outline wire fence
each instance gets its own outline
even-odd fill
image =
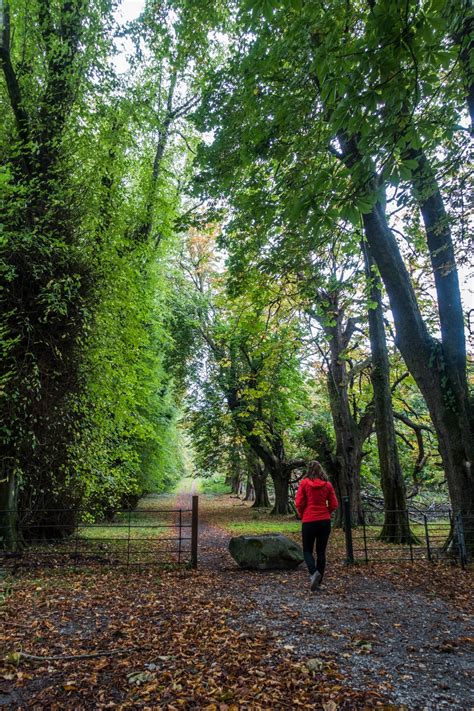
[[[464,569],[470,560],[468,542],[474,539],[474,517],[452,512],[448,509],[424,512],[418,509],[383,511],[363,510],[358,522],[353,520],[349,499],[345,496],[343,505],[346,558],[348,563],[390,563],[415,562],[421,560],[432,562],[443,560],[456,560]]]
[[[115,512],[112,518],[95,520],[86,512],[79,509],[47,509],[31,511],[25,510],[0,510],[0,560],[3,567],[18,569],[24,567],[71,567],[75,569],[81,566],[120,566],[125,568],[151,566],[176,566],[185,565],[196,568],[198,559],[198,497],[193,495],[191,508],[164,509],[144,508],[122,510]]]
[[[198,566],[198,497],[193,495],[191,508],[164,509],[144,508],[122,510],[115,513],[112,518],[95,520],[86,512],[79,509],[0,510],[0,566],[15,570],[34,567],[71,568],[102,566],[133,568],[151,566]],[[474,517],[452,512],[448,509],[391,511],[364,509],[360,520],[356,522],[352,519],[349,501],[346,497],[343,501],[344,536],[346,561],[350,563],[396,563],[424,561],[456,560],[464,569],[470,561],[471,544],[474,538]]]

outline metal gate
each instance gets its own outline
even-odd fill
[[[457,560],[464,569],[469,561],[466,539],[474,532],[474,518],[455,513],[448,509],[433,512],[429,510],[409,509],[401,511],[362,511],[362,520],[355,524],[351,517],[351,509],[348,497],[343,497],[343,517],[347,563],[387,563],[414,562],[422,559],[431,562],[443,560]],[[394,514],[404,519],[412,535],[407,542],[394,544],[383,540],[382,531],[390,535],[390,524],[386,525],[385,514]]]
[[[0,511],[2,521],[13,520],[17,535],[16,545],[12,545],[7,537],[6,524],[0,527],[0,560],[3,567],[14,569],[29,567],[72,568],[95,566],[120,566],[125,568],[151,566],[186,566],[196,568],[198,560],[198,497],[193,495],[191,508],[138,508],[116,511],[110,518],[94,519],[89,513],[80,509],[6,510]]]

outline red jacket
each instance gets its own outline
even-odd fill
[[[320,479],[312,479],[306,478],[301,481],[295,499],[295,505],[302,522],[309,522],[323,520],[329,520],[333,511],[338,508],[338,501],[331,483]]]

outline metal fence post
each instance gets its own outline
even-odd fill
[[[198,496],[193,494],[192,499],[192,509],[191,532],[191,568],[197,568],[198,554]]]
[[[363,535],[364,544],[365,562],[367,563],[369,562],[368,553],[367,539],[366,526],[365,515],[365,511],[362,511],[362,515]]]
[[[429,536],[428,520],[426,514],[424,514],[423,517],[424,521],[425,535],[426,540],[427,552],[428,559],[431,563],[432,559],[431,550]]]
[[[182,511],[183,510],[179,509],[179,529],[178,536],[179,534],[178,547],[178,563],[182,562],[181,561],[181,557],[182,537]]]
[[[352,538],[352,528],[351,513],[350,502],[349,497],[345,496],[343,499],[343,506],[344,526],[346,549],[346,554],[347,556],[346,561],[349,565],[354,563],[353,541]]]
[[[78,550],[78,543],[79,529],[77,524],[76,522],[75,536],[74,555],[74,559],[73,572],[75,573],[77,570]]]
[[[455,516],[454,521],[454,525],[459,552],[460,561],[462,569],[464,570],[466,566],[467,560],[467,552],[465,543],[464,530],[463,522],[461,513],[459,511]]]
[[[128,526],[127,547],[127,561],[126,565],[127,575],[129,571],[130,559],[130,555],[131,533],[131,508],[129,505],[128,512]]]
[[[406,511],[406,515],[407,529],[410,533],[409,538],[409,545],[411,562],[414,562],[413,547],[413,543],[410,526],[409,510],[407,508]]]

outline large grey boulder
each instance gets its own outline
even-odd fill
[[[231,538],[229,545],[229,552],[241,568],[264,570],[279,569],[292,569],[297,567],[304,559],[301,547],[282,534],[267,534],[263,535],[244,535]]]

